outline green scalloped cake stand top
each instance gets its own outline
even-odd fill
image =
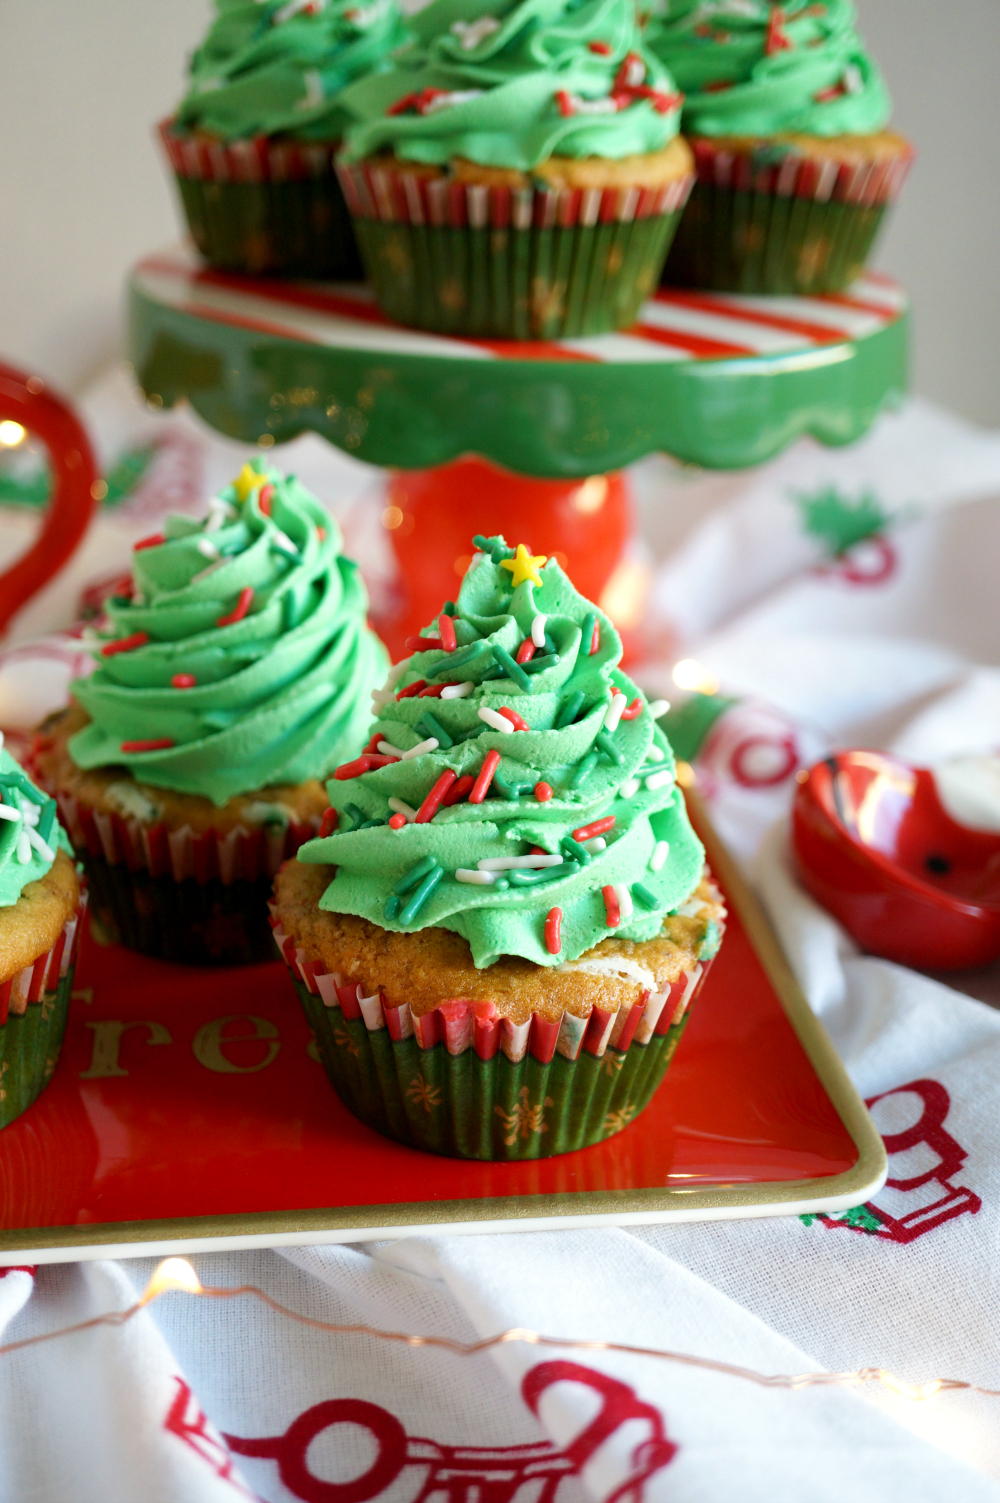
[[[766,460],[806,433],[827,444],[846,444],[862,436],[882,409],[905,395],[909,307],[904,291],[888,278],[871,272],[843,294],[818,297],[763,297],[663,289],[643,306],[638,324],[621,333],[547,343],[484,341],[431,334],[396,326],[382,314],[365,285],[282,281],[220,273],[202,267],[184,250],[172,249],[142,260],[129,277],[130,354],[139,383],[153,405],[171,406],[183,396],[214,429],[245,442],[282,442],[310,429],[366,462],[409,469],[435,467],[472,452],[526,476],[574,478],[606,473],[657,450],[709,468],[739,468]]]

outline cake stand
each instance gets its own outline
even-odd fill
[[[829,446],[852,442],[906,392],[909,303],[893,281],[872,272],[840,296],[766,297],[662,290],[643,306],[638,323],[622,333],[542,343],[463,339],[402,328],[384,317],[366,286],[254,278],[211,271],[181,248],[144,258],[129,279],[129,352],[139,384],[151,405],[168,407],[185,398],[208,424],[226,436],[267,447],[312,430],[355,457],[394,470],[383,518],[401,563],[404,588],[394,619],[378,623],[397,653],[406,634],[421,627],[456,589],[474,531],[503,531],[541,551],[564,556],[582,593],[599,600],[632,534],[629,495],[620,468],[655,451],[710,469],[758,465],[807,433]],[[420,550],[420,580],[406,565]]]

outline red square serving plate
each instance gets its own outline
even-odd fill
[[[64,1046],[53,1080],[33,1107],[0,1134],[0,1263],[343,1241],[431,1232],[481,1231],[725,1218],[844,1209],[871,1197],[884,1181],[887,1158],[880,1138],[821,1028],[801,996],[757,903],[696,807],[693,811],[730,912],[726,937],[659,1093],[634,1123],[606,1143],[554,1158],[506,1165],[450,1160],[397,1145],[362,1125],[341,1105],[315,1056],[310,1032],[281,962],[218,972],[177,967],[87,940],[83,947]]]

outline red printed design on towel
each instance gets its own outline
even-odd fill
[[[490,1503],[511,1503],[522,1487],[531,1486],[534,1503],[553,1503],[562,1477],[578,1475],[601,1446],[623,1426],[639,1420],[649,1427],[631,1452],[629,1472],[605,1503],[642,1503],[645,1482],[672,1460],[679,1447],[667,1437],[660,1411],[638,1399],[631,1386],[571,1361],[551,1361],[531,1368],[522,1381],[522,1396],[536,1417],[543,1393],[558,1382],[582,1383],[602,1397],[600,1409],[589,1425],[562,1451],[548,1441],[510,1447],[451,1446],[408,1435],[396,1417],[377,1404],[349,1398],[321,1402],[299,1415],[281,1436],[255,1439],[225,1436],[230,1449],[240,1455],[275,1461],[284,1487],[303,1503],[367,1503],[385,1493],[407,1468],[412,1468],[413,1483],[405,1495],[415,1503],[459,1503],[482,1495]],[[345,1423],[368,1430],[376,1453],[367,1471],[347,1483],[330,1483],[310,1470],[308,1455],[311,1444],[328,1428]]]
[[[814,572],[820,575],[832,576],[852,586],[869,587],[886,584],[897,574],[899,566],[899,555],[894,543],[882,535],[873,535],[857,543],[835,558],[831,563],[818,565]]]
[[[164,1429],[174,1435],[205,1461],[219,1478],[230,1483],[238,1493],[253,1500],[256,1496],[243,1483],[236,1473],[234,1461],[223,1439],[211,1424],[189,1386],[181,1377],[175,1375],[178,1391],[164,1420]]]
[[[0,1269],[0,1279],[16,1272],[24,1272],[33,1278],[37,1272],[37,1265],[10,1265]]]
[[[698,754],[699,777],[707,779],[706,793],[710,796],[717,791],[720,783],[731,782],[746,790],[754,791],[775,788],[792,778],[803,758],[795,730],[787,719],[769,706],[748,701],[727,711],[715,722]]]
[[[905,1204],[894,1208],[902,1212],[897,1216],[875,1203],[867,1203],[843,1214],[802,1217],[809,1224],[816,1218],[830,1229],[845,1228],[905,1245],[937,1227],[965,1213],[975,1214],[982,1208],[981,1198],[968,1188],[952,1183],[967,1158],[967,1153],[943,1125],[951,1103],[946,1087],[931,1079],[922,1079],[872,1097],[865,1104],[871,1109],[880,1102],[911,1093],[921,1099],[924,1107],[917,1121],[902,1131],[882,1135],[890,1161],[885,1189],[905,1198]],[[896,1156],[909,1155],[908,1162],[900,1162]],[[934,1161],[927,1167],[921,1167],[930,1157]],[[914,1158],[922,1147],[922,1157]]]

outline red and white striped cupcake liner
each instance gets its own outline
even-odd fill
[[[718,146],[701,137],[690,142],[694,152],[696,178],[699,183],[715,188],[809,199],[817,203],[840,202],[867,207],[891,204],[899,194],[915,157],[913,152],[873,161],[849,163],[798,155],[791,152],[778,162],[763,160],[760,153],[735,151]]]
[[[87,893],[85,887],[81,892],[79,905],[74,916],[65,923],[56,942],[47,952],[0,984],[0,1026],[5,1025],[9,1016],[24,1017],[29,1006],[41,1004],[46,994],[55,991],[63,980],[69,975],[76,963],[87,905]]]
[[[277,183],[329,176],[334,172],[336,154],[340,148],[340,142],[312,142],[278,141],[264,135],[230,142],[204,135],[184,135],[175,133],[171,119],[159,123],[159,134],[172,168],[178,176],[198,181],[225,183]]]

